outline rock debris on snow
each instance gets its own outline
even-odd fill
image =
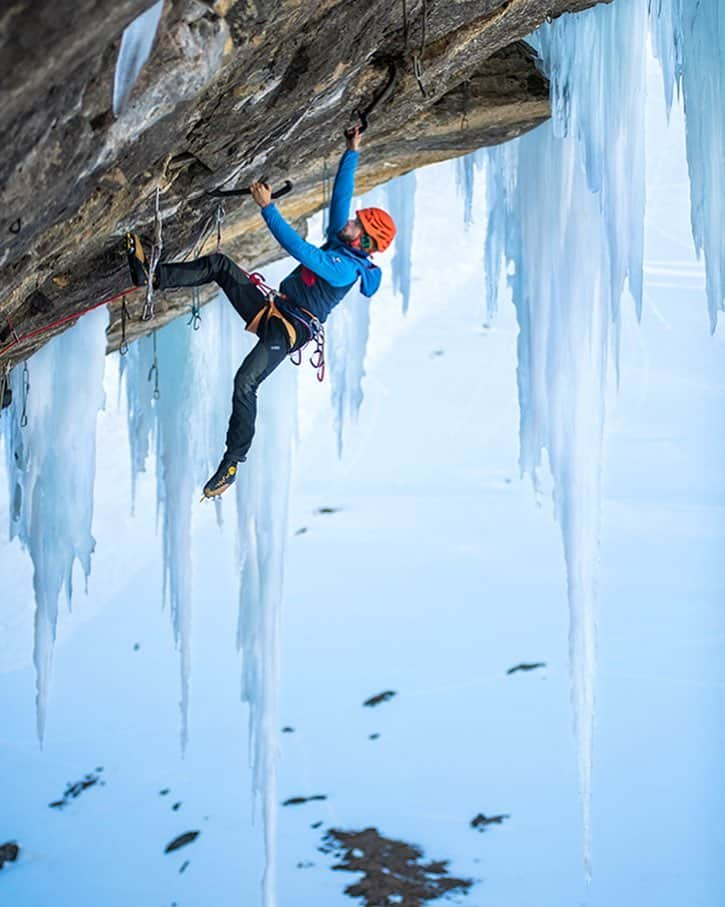
[[[391,690],[387,690],[375,695],[366,700],[363,705],[367,707],[374,707],[393,698],[397,693]]]
[[[169,853],[189,844],[196,840],[200,833],[198,830],[193,830],[182,834],[171,841],[165,848],[164,853]]]

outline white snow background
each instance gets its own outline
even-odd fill
[[[4,782],[0,806],[0,841],[18,840],[21,859],[0,872],[0,904],[201,905],[259,904],[267,836],[267,904],[339,905],[353,876],[328,871],[331,860],[317,851],[323,829],[378,827],[383,834],[420,844],[431,859],[452,859],[451,872],[480,879],[465,902],[482,905],[714,905],[723,901],[723,661],[725,386],[722,328],[711,336],[703,266],[692,252],[684,131],[678,102],[666,123],[659,76],[650,60],[646,117],[647,194],[643,320],[638,326],[631,299],[622,303],[619,389],[610,363],[605,433],[598,591],[598,656],[591,806],[592,883],[585,885],[582,869],[582,823],[570,697],[566,571],[546,473],[538,494],[519,475],[516,318],[509,302],[489,325],[482,268],[486,203],[480,156],[465,171],[475,181],[468,229],[454,162],[421,170],[403,197],[415,192],[408,313],[393,290],[392,252],[383,257],[384,287],[372,302],[359,418],[349,421],[363,350],[352,297],[338,311],[328,333],[346,355],[335,367],[337,398],[305,368],[282,367],[260,391],[260,429],[239,496],[260,508],[241,517],[243,533],[260,518],[260,551],[246,558],[243,594],[262,602],[255,571],[260,564],[272,598],[283,570],[267,559],[285,548],[278,688],[274,682],[275,625],[262,630],[273,645],[240,658],[236,650],[240,571],[233,497],[216,506],[196,504],[199,481],[221,453],[231,385],[216,372],[215,354],[230,373],[250,339],[224,299],[205,308],[198,335],[181,321],[159,332],[159,459],[136,477],[134,516],[125,393],[116,354],[105,361],[106,404],[97,421],[92,565],[87,596],[76,564],[72,614],[61,599],[42,750],[36,732],[32,564],[16,539],[0,548],[0,754]],[[30,418],[50,420],[38,430],[51,465],[58,433],[73,432],[73,406],[92,413],[96,390],[63,370],[62,350],[41,351],[53,368],[31,362]],[[248,708],[239,703],[243,672],[249,697],[277,694],[254,721],[256,782],[267,814],[251,824]],[[61,811],[47,808],[66,786],[101,765],[103,781]],[[146,387],[150,343],[129,353],[127,379],[138,356],[132,388]],[[288,525],[284,519],[288,463],[280,439],[293,434],[297,422]],[[52,471],[49,513],[70,506],[64,476]],[[89,316],[73,332],[102,344],[104,317]],[[201,829],[199,840],[174,854],[162,854],[170,839],[189,829]],[[162,607],[162,540],[168,557],[172,627]],[[481,835],[468,826],[476,813],[511,815]],[[388,688],[399,696],[375,709],[362,708],[363,699]],[[274,810],[287,797],[326,794],[329,800]],[[519,661],[546,661],[546,670],[505,675]],[[0,482],[0,521],[10,522],[8,486]],[[265,272],[276,283],[290,266],[283,261]],[[157,505],[156,477],[164,472],[166,497]],[[188,727],[179,711],[188,677]],[[183,537],[184,508],[191,508],[192,532]],[[385,206],[385,188],[364,199]],[[259,734],[276,711],[274,732]]]

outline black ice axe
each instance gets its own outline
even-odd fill
[[[220,188],[208,191],[207,195],[211,197],[220,198],[234,196],[242,196],[251,194],[251,190],[248,186],[241,188],[224,190]],[[292,191],[293,185],[290,180],[286,180],[282,186],[272,192],[272,198],[277,199],[287,194]],[[264,178],[261,182],[265,182]]]

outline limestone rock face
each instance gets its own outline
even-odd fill
[[[205,193],[212,188],[242,186],[263,175],[274,185],[291,178],[295,191],[280,203],[281,210],[298,229],[323,203],[323,169],[335,169],[344,127],[358,121],[356,112],[376,102],[364,140],[357,185],[360,192],[420,166],[510,139],[540,124],[549,114],[547,82],[537,69],[532,51],[520,40],[549,16],[593,6],[593,0],[371,0],[359,5],[345,0],[207,0],[166,0],[152,52],[118,117],[112,108],[114,72],[124,28],[151,4],[146,0],[12,0],[0,13],[0,124],[4,141],[0,165],[0,367],[22,360],[68,324],[43,329],[125,289],[130,284],[120,242],[130,227],[148,239],[153,235],[154,199],[158,187],[164,223],[164,256],[171,259],[213,249],[216,202]],[[281,255],[251,199],[225,199],[223,249],[249,269]],[[155,321],[138,322],[143,293],[128,296],[130,338],[168,321],[190,302],[188,290],[157,294]],[[110,349],[118,347],[119,299],[111,303]]]

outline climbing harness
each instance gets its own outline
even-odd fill
[[[291,303],[286,295],[267,284],[264,275],[258,271],[250,272],[240,266],[240,269],[250,282],[266,298],[266,303],[249,323],[245,329],[259,336],[271,317],[281,320],[292,348],[296,345],[298,337],[306,334],[308,339],[289,355],[294,365],[301,365],[302,351],[311,340],[317,344],[310,362],[317,371],[318,380],[323,381],[325,372],[324,347],[324,329],[322,323],[311,313]],[[224,214],[224,208],[219,203],[216,215],[217,251],[220,251],[222,225]]]
[[[119,348],[119,352],[121,356],[125,356],[127,353],[129,348],[126,336],[126,325],[130,317],[126,301],[125,293],[122,298],[121,307],[121,340]]]
[[[154,381],[153,399],[157,400],[160,398],[159,381],[159,375],[157,351],[157,344],[156,333],[155,329],[152,333],[153,353],[153,359],[151,367],[148,373],[147,381],[151,383],[152,377]]]
[[[250,187],[241,187],[243,188],[224,190],[220,188],[208,191],[207,195],[212,197],[219,198],[231,196],[238,196],[251,195],[251,191]],[[282,186],[276,190],[272,191],[271,197],[276,200],[292,191],[293,185],[290,180],[286,180]],[[265,183],[267,182],[265,178],[261,178],[260,182]]]
[[[160,188],[157,187],[155,196],[154,241],[151,252],[146,290],[146,298],[141,317],[141,321],[147,321],[153,318],[154,312],[153,291],[154,277],[158,263],[159,263],[163,247],[162,226],[162,219],[160,209]]]
[[[22,409],[20,421],[21,428],[25,428],[28,424],[27,407],[28,398],[30,390],[30,376],[27,361],[23,363],[22,384]]]

